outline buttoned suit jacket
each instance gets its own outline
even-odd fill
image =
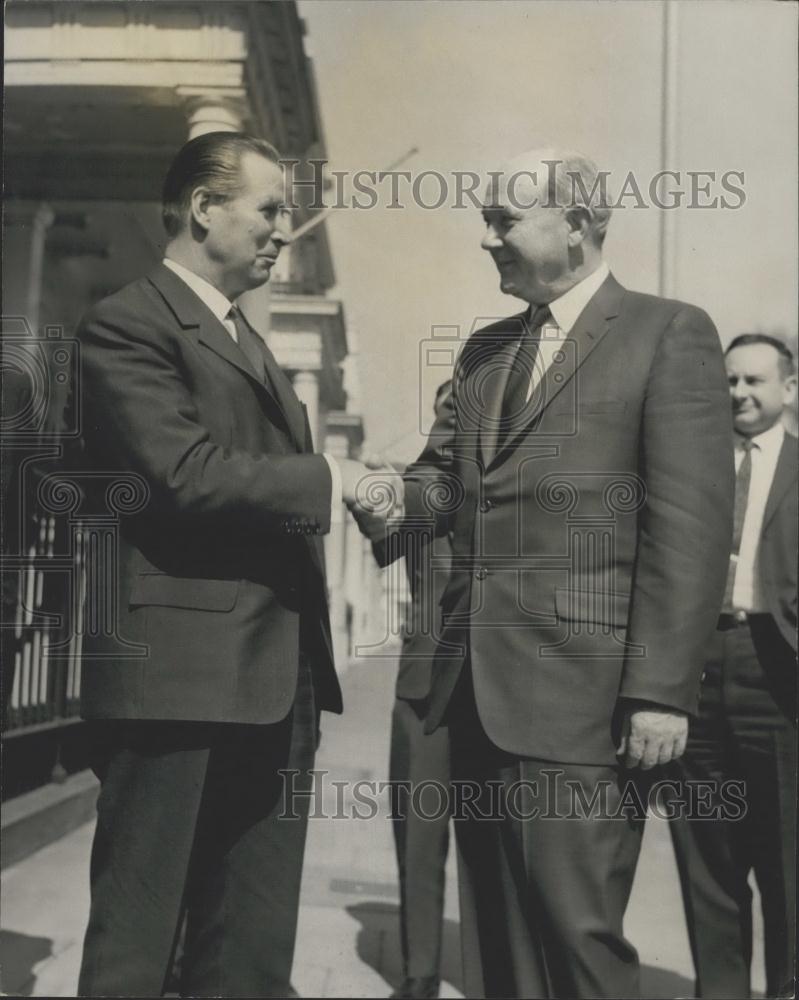
[[[110,634],[85,641],[82,680],[82,711],[86,718],[272,723],[286,716],[294,700],[301,640],[311,659],[318,708],[341,711],[341,696],[332,661],[321,537],[330,527],[331,475],[323,456],[313,454],[306,414],[269,350],[263,349],[268,382],[257,376],[239,347],[199,297],[163,264],[151,274],[95,305],[78,327],[82,364],[80,394],[86,455],[102,490],[119,474],[137,477],[147,495],[140,509],[120,517],[113,590],[98,599],[112,602],[115,624]]]
[[[437,654],[428,720],[431,729],[441,722],[468,656],[477,710],[486,734],[500,748],[517,755],[574,763],[614,763],[622,699],[639,699],[686,712],[696,711],[705,644],[716,625],[724,590],[731,533],[734,479],[728,387],[717,333],[706,313],[692,306],[626,290],[610,275],[586,306],[532,397],[525,419],[502,444],[497,432],[503,393],[529,311],[480,329],[464,344],[453,379],[454,416],[433,426],[428,447],[406,473],[406,539],[426,517],[453,537],[453,568],[442,602],[445,641]]]

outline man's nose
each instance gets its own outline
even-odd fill
[[[501,240],[493,226],[489,225],[481,241],[481,248],[488,251],[498,249],[502,244]]]
[[[735,400],[743,400],[749,393],[748,388],[745,382],[741,381],[739,381],[730,384],[730,395]]]
[[[287,245],[291,242],[293,237],[287,220],[279,218],[275,223],[271,236],[272,242],[278,244],[282,247]]]

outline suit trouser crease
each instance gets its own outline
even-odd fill
[[[520,818],[504,809],[500,820],[475,819],[473,813],[454,819],[458,849],[465,994],[471,997],[636,997],[640,994],[638,957],[622,933],[623,916],[630,894],[644,826],[644,817],[610,819],[549,817],[545,801],[538,818]],[[547,771],[558,770],[565,783],[556,787],[556,812],[569,812],[565,781],[579,783],[589,796],[604,781],[610,815],[620,805],[623,781],[637,782],[639,799],[646,803],[650,779],[612,767],[566,764],[515,758],[494,746],[482,730],[473,705],[464,713],[462,707],[451,721],[453,781],[476,782],[484,791],[497,781],[505,788],[520,778],[544,788]],[[489,793],[483,813],[492,801]]]
[[[440,970],[447,854],[449,837],[449,809],[439,811],[438,793],[430,786],[430,797],[413,794],[425,782],[435,782],[449,798],[449,737],[445,727],[431,734],[424,734],[425,700],[410,701],[397,698],[392,716],[390,779],[392,783],[392,822],[399,871],[400,891],[400,933],[405,976],[416,978],[438,975]],[[402,790],[402,782],[408,782],[408,793]],[[423,815],[416,811],[420,805]]]
[[[763,910],[767,995],[788,995],[795,957],[796,734],[795,727],[795,660],[769,616],[759,616],[753,625],[716,633],[710,645],[699,715],[691,729],[680,771],[683,778],[696,782],[744,781],[747,811],[743,819],[675,819],[671,826],[680,873],[691,946],[697,977],[697,995],[708,997],[749,996],[752,949],[752,896],[747,877],[754,871]]]
[[[279,768],[299,769],[295,789],[309,788],[315,748],[316,718],[310,672],[303,656],[293,711],[281,722],[268,726],[191,723],[100,723],[94,729],[101,790],[91,868],[92,901],[79,986],[79,996],[162,996],[170,973],[175,944],[185,910],[186,937],[181,990],[187,996],[285,996],[289,984],[298,911],[299,886],[308,812],[308,796],[297,796],[292,806],[299,819],[278,819],[284,805]]]

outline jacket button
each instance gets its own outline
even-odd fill
[[[492,501],[488,499],[484,499],[480,504],[480,508],[481,512],[485,513],[491,510],[493,506]]]
[[[481,581],[486,579],[490,572],[484,567],[479,567],[475,572],[475,578]]]

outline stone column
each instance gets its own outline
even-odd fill
[[[349,655],[349,646],[347,626],[346,573],[347,550],[346,539],[348,513],[344,505],[340,504],[332,511],[331,530],[325,538],[325,551],[331,626],[334,652],[339,673],[343,672],[348,665]],[[348,458],[349,442],[345,434],[328,434],[323,449],[335,458]]]
[[[296,373],[293,377],[292,381],[297,397],[306,407],[315,447],[319,439],[319,384],[317,375],[314,371],[304,370]],[[346,457],[346,449],[343,456]]]
[[[13,203],[6,208],[4,227],[5,247],[3,277],[3,290],[4,312],[6,316],[24,316],[34,336],[38,333],[45,249],[48,230],[56,217],[49,204]]]
[[[195,94],[187,97],[187,120],[189,132],[188,139],[190,140],[207,133],[216,131],[231,132],[242,131],[243,126],[242,115],[235,102],[212,94]]]

